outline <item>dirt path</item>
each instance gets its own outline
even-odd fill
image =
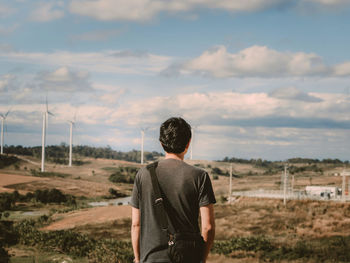
[[[58,230],[74,228],[74,227],[89,224],[97,224],[124,218],[131,218],[131,206],[109,206],[107,207],[99,207],[75,211],[65,214],[59,214],[55,215],[53,219],[57,221],[42,229],[44,230]]]

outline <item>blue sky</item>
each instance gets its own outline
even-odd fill
[[[350,153],[350,51],[350,0],[344,0],[176,0],[57,0],[43,1],[21,0],[0,0],[0,113],[12,109],[6,121],[5,144],[40,145],[42,114],[45,108],[45,98],[47,93],[50,109],[56,115],[49,118],[47,144],[68,143],[69,127],[67,121],[77,116],[73,143],[100,146],[110,145],[113,149],[126,151],[140,148],[140,128],[147,128],[145,149],[162,151],[157,140],[159,125],[170,116],[182,116],[195,127],[194,159],[220,159],[226,156],[280,160],[293,157],[328,158],[349,159]]]

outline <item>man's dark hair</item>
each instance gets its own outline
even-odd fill
[[[164,150],[169,153],[182,153],[185,149],[187,145],[191,138],[191,126],[183,119],[179,117],[172,117],[163,123],[160,128],[160,133],[159,140],[161,143]]]

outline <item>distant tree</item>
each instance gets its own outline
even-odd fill
[[[73,158],[81,157],[104,158],[109,159],[124,160],[134,162],[140,162],[140,158],[141,154],[140,151],[133,150],[128,152],[115,151],[108,145],[105,147],[77,146],[73,146]],[[47,159],[49,161],[61,164],[68,164],[68,159],[69,147],[66,143],[62,143],[59,145],[52,145],[46,147]],[[6,146],[6,153],[13,154],[33,156],[37,158],[41,158],[41,146],[32,147],[14,146]],[[151,161],[155,160],[164,155],[155,151],[149,152],[144,152],[145,157],[145,161]]]
[[[212,173],[219,175],[224,175],[224,173],[221,169],[217,167],[213,167],[212,169]]]

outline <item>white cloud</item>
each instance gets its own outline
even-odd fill
[[[303,0],[303,2],[308,3],[312,3],[319,4],[325,6],[340,6],[344,5],[349,4],[349,1],[347,0]]]
[[[292,8],[305,2],[310,2],[317,6],[339,6],[344,4],[348,0],[298,0],[294,1],[278,0],[246,0],[244,1],[236,0],[159,0],[82,0],[72,0],[69,8],[72,13],[80,15],[87,16],[100,20],[118,20],[141,21],[146,21],[153,18],[163,11],[171,14],[187,12],[200,9],[222,9],[231,12],[249,12],[281,7]]]
[[[30,88],[27,87],[23,89],[22,90],[15,93],[14,92],[13,99],[13,100],[18,101],[25,100],[33,94],[33,90]]]
[[[61,91],[68,92],[66,91],[88,90],[92,88],[88,81],[89,75],[86,71],[73,71],[67,67],[61,67],[52,72],[43,72],[39,74],[38,78],[40,83],[39,85],[44,88],[48,90]]]
[[[310,98],[299,100],[283,100],[272,97],[265,93],[258,93],[246,94],[231,92],[211,92],[209,93],[200,93],[184,94],[171,97],[157,97],[146,99],[130,101],[122,105],[111,113],[106,123],[113,124],[122,122],[129,126],[152,126],[171,116],[182,116],[190,121],[193,125],[232,125],[244,127],[258,126],[273,127],[315,127],[326,126],[332,129],[332,125],[343,126],[342,122],[348,122],[350,119],[349,115],[350,111],[350,97],[339,94],[331,94],[311,93],[307,95],[313,98],[319,98],[318,103],[310,103]]]
[[[65,51],[57,51],[50,53],[37,53],[15,52],[0,52],[0,57],[11,62],[18,62],[41,65],[48,65],[56,67],[68,66],[74,68],[91,72],[114,73],[147,75],[157,73],[165,69],[171,62],[172,58],[143,52],[128,52],[129,55],[126,55],[125,51],[116,50],[97,52],[84,52],[77,53]]]
[[[334,75],[337,76],[349,76],[350,74],[350,62],[346,62],[335,66],[334,69]]]
[[[106,93],[100,96],[99,99],[104,103],[111,106],[115,106],[119,104],[119,101],[121,97],[125,94],[126,90],[124,89],[117,89],[116,91],[108,93]]]
[[[323,101],[319,98],[314,96],[309,95],[309,94],[302,91],[292,86],[293,87],[285,87],[276,89],[271,92],[270,92],[269,96],[272,97],[281,99],[305,101],[306,102],[319,102]]]
[[[162,0],[99,0],[95,1],[87,0],[72,0],[70,7],[70,12],[77,14],[92,17],[99,20],[121,20],[142,21],[149,20],[161,12],[173,13],[190,11],[198,8],[223,9],[232,12],[236,12],[243,11],[247,12],[265,9],[270,7],[274,7],[285,4],[283,0],[249,0],[245,1],[233,0],[219,0],[215,1],[209,0],[172,0],[168,1]]]
[[[31,20],[39,22],[46,22],[62,18],[64,15],[63,7],[64,3],[62,1],[58,1],[54,2],[53,1],[49,2],[42,2],[38,4],[36,9],[31,13],[30,18]]]
[[[331,66],[326,65],[321,57],[314,53],[292,52],[282,52],[271,49],[265,46],[253,46],[242,50],[237,53],[229,53],[223,45],[206,51],[198,57],[188,61],[177,67],[170,66],[165,72],[176,74],[176,70],[184,74],[194,73],[217,78],[242,77],[264,77],[268,78],[277,77],[323,76],[350,76],[350,62],[346,62],[342,64]]]
[[[311,93],[307,95],[323,100],[315,104],[304,100],[283,100],[271,97],[267,94],[263,93],[244,94],[232,92],[220,92],[198,93],[183,94],[170,97],[162,96],[124,101],[117,106],[111,105],[98,105],[91,103],[79,106],[77,121],[80,137],[86,143],[103,145],[110,144],[131,149],[139,144],[139,128],[144,126],[152,129],[147,131],[148,147],[158,147],[156,130],[163,121],[172,116],[182,116],[192,125],[196,127],[194,143],[194,158],[220,158],[225,156],[262,157],[268,159],[298,156],[322,156],[326,157],[339,156],[346,152],[345,147],[350,144],[347,139],[350,119],[350,97],[342,94]],[[45,103],[40,104],[24,104],[15,106],[15,110],[11,116],[9,125],[17,124],[22,130],[39,130],[42,112],[45,108]],[[60,132],[66,134],[69,127],[62,125],[72,118],[77,109],[68,103],[56,103],[52,101],[49,108],[56,115],[50,118],[50,132],[55,134],[55,140],[59,137]],[[114,92],[108,87],[100,87],[99,92],[105,91],[109,94]],[[7,106],[0,106],[0,112],[7,110]],[[337,123],[346,123],[347,129]]]
[[[7,91],[7,90],[11,89],[13,81],[17,78],[14,75],[10,74],[6,74],[1,76],[0,77],[0,91],[3,92]]]

